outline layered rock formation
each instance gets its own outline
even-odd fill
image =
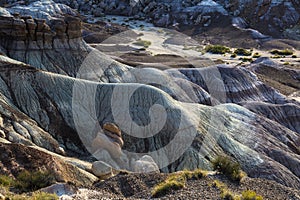
[[[259,81],[253,73],[243,66],[237,67],[225,65],[213,66],[201,69],[171,69],[163,71],[151,68],[137,69],[120,63],[87,45],[80,37],[80,20],[71,16],[47,21],[24,16],[12,16],[5,10],[1,10],[1,53],[0,60],[1,103],[0,110],[1,145],[5,153],[11,151],[19,164],[33,160],[16,156],[18,151],[31,152],[24,156],[30,158],[31,154],[46,158],[45,165],[52,159],[60,158],[57,165],[73,169],[66,173],[79,176],[59,180],[76,182],[74,179],[89,183],[96,178],[86,172],[92,170],[91,164],[84,164],[66,157],[70,155],[89,161],[93,160],[92,156],[109,164],[104,174],[111,174],[112,168],[146,172],[159,169],[164,172],[171,172],[179,170],[200,168],[211,170],[210,162],[218,155],[229,155],[238,161],[249,176],[270,179],[291,187],[300,189],[300,151],[299,122],[299,102],[291,101],[279,92]],[[10,154],[6,153],[1,161],[2,165],[8,170],[12,164],[5,161]],[[207,6],[216,5],[212,1],[201,1],[199,5]],[[101,177],[103,171],[97,169],[97,163],[94,163],[94,173]],[[50,151],[62,154],[54,156]],[[49,149],[42,153],[39,148]],[[44,163],[37,162],[36,168]],[[224,12],[218,5],[218,12]],[[78,167],[87,170],[82,172]]]
[[[237,17],[241,18],[245,22],[246,28],[253,28],[265,34],[277,37],[281,37],[284,35],[293,38],[299,38],[299,29],[297,25],[299,22],[300,17],[299,2],[295,1],[261,1],[257,2],[241,0],[230,1],[224,0],[211,0],[173,1],[167,0],[161,1],[151,0],[133,0],[121,1],[117,0],[109,1],[103,0],[101,1],[57,0],[54,2],[60,2],[68,5],[87,14],[92,14],[95,16],[101,16],[105,14],[132,16],[136,18],[148,18],[154,23],[159,26],[171,26],[178,23],[181,25],[197,25],[205,27],[218,23],[222,17],[223,22],[230,26],[231,20]],[[4,2],[1,4],[8,3],[12,4],[18,0],[9,0]],[[286,33],[282,34],[283,30]]]
[[[69,16],[62,18],[51,18],[46,21],[46,19],[40,18],[33,18],[32,16],[24,15],[14,17],[5,13],[3,13],[0,20],[0,27],[1,25],[0,33],[1,37],[0,42],[5,54],[12,58],[29,64],[38,69],[41,69],[57,73],[75,76],[76,72],[82,61],[89,51],[89,47],[84,43],[81,37],[81,20],[75,17]]]
[[[54,181],[61,182],[67,182],[72,183],[78,186],[86,186],[91,185],[98,179],[91,174],[71,164],[67,163],[61,158],[57,156],[50,154],[35,148],[26,146],[19,144],[7,144],[1,142],[0,145],[1,152],[0,159],[0,164],[1,168],[0,173],[8,175],[13,177],[17,177],[19,173],[25,170],[32,172],[37,170],[46,171],[50,172],[54,177]]]
[[[244,169],[250,176],[270,178],[284,184],[299,187],[298,169],[294,166],[299,164],[299,157],[297,149],[299,137],[296,133],[274,122],[234,104],[226,104],[215,107],[209,107],[198,104],[182,103],[174,100],[162,91],[146,85],[100,84],[95,84],[89,81],[75,80],[66,76],[51,74],[47,72],[32,70],[24,70],[17,65],[9,66],[10,72],[8,76],[1,75],[5,85],[11,89],[7,93],[14,98],[13,102],[23,111],[33,118],[44,128],[65,145],[66,150],[82,153],[81,141],[88,148],[86,141],[92,141],[87,138],[93,138],[93,124],[98,122],[113,121],[119,125],[124,133],[123,137],[125,144],[124,148],[127,159],[137,159],[137,154],[131,152],[148,152],[164,171],[172,171],[187,168],[194,168],[199,167],[209,169],[209,161],[217,154],[228,152],[240,162]],[[166,120],[157,134],[153,136],[153,131],[157,129],[157,124],[152,122],[153,118],[146,114],[154,103],[161,105],[165,109],[155,114],[162,117],[166,111]],[[82,97],[89,96],[89,91],[93,88],[97,90],[94,104],[100,112],[96,112],[96,119],[90,107],[82,113]],[[125,102],[129,91],[139,88],[131,97],[130,107],[126,108],[123,102]],[[80,85],[80,96],[71,93],[75,83]],[[131,116],[127,118],[123,111],[117,112],[128,108]],[[61,125],[53,124],[58,117]],[[173,145],[164,147],[169,140]],[[137,123],[143,123],[142,127],[135,127]],[[164,166],[169,163],[163,159],[171,160],[170,165]],[[15,83],[18,87],[12,87],[11,83]],[[73,109],[77,105],[80,112]],[[141,128],[149,123],[149,128]],[[69,132],[62,131],[69,127]],[[161,151],[158,155],[152,152]],[[181,151],[186,152],[179,157]],[[122,100],[116,102],[111,99]],[[74,114],[79,118],[73,118]],[[294,165],[288,165],[293,161]],[[112,102],[113,107],[109,106]],[[37,112],[41,115],[36,116]]]

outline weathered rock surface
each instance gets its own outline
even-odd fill
[[[124,141],[124,152],[128,160],[138,160],[138,153],[148,153],[164,172],[179,170],[187,167],[194,168],[199,167],[209,169],[208,165],[202,160],[212,160],[217,154],[228,153],[238,160],[249,176],[268,178],[289,186],[300,187],[299,169],[295,167],[300,160],[297,148],[299,141],[299,135],[291,130],[260,115],[255,114],[244,108],[234,104],[224,104],[213,107],[192,103],[181,103],[173,99],[164,92],[154,87],[138,84],[99,84],[41,71],[33,70],[16,65],[2,66],[2,69],[11,70],[8,75],[1,73],[1,77],[4,82],[4,86],[12,88],[7,93],[14,97],[14,101],[19,108],[33,118],[44,128],[49,127],[47,130],[65,146],[66,150],[83,154],[83,146],[88,149],[94,135],[95,123],[113,121],[120,127]],[[160,105],[165,109],[156,111],[156,119],[147,114],[154,103]],[[94,106],[82,105],[83,102],[90,102],[89,96],[94,89],[97,98],[93,99],[97,112],[92,111]],[[35,109],[49,118],[49,123],[44,123]],[[224,66],[219,69],[236,72],[237,69],[225,68]],[[59,116],[60,127],[53,123]],[[251,80],[251,73],[245,73],[248,79]],[[126,108],[130,113],[130,117],[126,116]],[[186,152],[190,152],[181,157],[180,154]],[[67,129],[67,132],[62,132],[61,128]],[[127,104],[128,94],[131,100]],[[287,163],[296,163],[291,166]],[[168,141],[172,144],[168,147]],[[160,121],[151,122],[155,119]],[[157,130],[158,134],[153,135]],[[19,85],[21,79],[21,89]],[[19,87],[14,87],[14,83]],[[131,91],[135,91],[131,96]],[[141,128],[137,124],[143,125]]]
[[[97,176],[101,179],[105,179],[112,176],[113,174],[112,167],[106,163],[102,161],[97,161],[92,164],[92,170],[93,174]]]
[[[300,124],[299,120],[300,116],[300,109],[299,105],[294,104],[290,103],[284,104],[274,104],[259,102],[247,102],[243,104],[243,106],[251,111],[264,116],[281,124],[293,131],[300,133]]]
[[[66,183],[58,183],[51,185],[45,188],[40,189],[39,191],[48,193],[53,194],[55,194],[59,196],[66,195],[72,195],[77,192],[77,188]]]
[[[163,71],[149,68],[139,69],[130,67],[115,61],[87,45],[80,37],[80,20],[74,17],[52,18],[48,21],[25,16],[12,16],[2,9],[0,18],[1,50],[5,56],[0,55],[0,115],[1,157],[0,161],[2,173],[15,175],[22,169],[34,170],[42,166],[53,171],[59,181],[83,182],[90,183],[96,178],[79,167],[81,163],[73,164],[68,158],[65,163],[61,157],[55,157],[49,153],[38,150],[37,146],[62,154],[65,149],[65,154],[87,159],[92,155],[115,168],[127,169],[133,171],[146,171],[159,169],[164,172],[198,168],[211,169],[210,163],[217,155],[226,154],[236,159],[250,177],[259,177],[274,180],[289,187],[300,188],[300,166],[299,107],[299,102],[289,100],[282,94],[261,82],[250,70],[257,70],[261,63],[254,63],[248,68],[223,65],[200,69],[172,69]],[[190,14],[189,8],[206,14],[201,18],[194,16],[182,17],[183,21],[190,21],[197,18],[201,22],[208,24],[212,19],[205,15],[212,12],[218,15],[227,16],[229,12],[214,1],[195,1],[179,6],[182,2],[176,1],[169,5],[170,1],[163,1],[154,6],[153,1],[139,1],[153,6],[148,12],[160,13],[152,19],[163,16],[163,25],[174,19],[167,13],[183,7]],[[102,1],[104,11],[127,10],[126,2],[118,4],[117,1]],[[94,173],[99,176],[103,174],[101,170],[110,168],[97,167],[97,161],[94,165]],[[131,14],[140,12],[140,7],[131,2]],[[77,5],[83,7],[88,2]],[[27,65],[15,60],[24,61]]]
[[[248,22],[245,27],[258,30],[264,34],[280,37],[284,35],[293,38],[298,38],[299,36],[297,25],[300,18],[300,7],[298,1],[261,1],[257,2],[252,1],[238,0],[231,1],[225,0],[210,0],[174,1],[166,0],[160,1],[152,0],[126,1],[114,0],[92,1],[68,0],[56,0],[55,2],[66,4],[73,8],[77,9],[86,14],[92,14],[96,16],[107,14],[131,16],[138,19],[149,19],[158,26],[171,26],[178,23],[181,25],[196,25],[202,27],[208,27],[217,23],[220,18],[226,18],[226,23],[229,27],[232,18],[239,17]],[[29,10],[37,7],[43,11],[50,8],[53,12],[60,13],[60,9],[68,13],[73,13],[60,4],[54,8],[52,3],[42,1],[37,3],[32,4]],[[8,3],[12,4],[18,0],[5,0],[0,6]],[[20,9],[17,5],[14,9]]]
[[[56,157],[50,155],[42,151],[40,151],[34,148],[19,144],[8,144],[0,143],[1,154],[0,157],[1,174],[11,175],[15,177],[22,171],[26,170],[31,171],[43,170],[47,170],[55,176],[56,181],[61,182],[70,182],[76,185],[81,186],[87,186],[91,184],[97,179],[91,175],[88,175],[87,173],[72,165],[64,162],[63,160]]]
[[[7,16],[4,12],[0,17],[0,44],[4,50],[4,53],[12,58],[29,64],[37,68],[57,73],[70,75],[71,76],[76,76],[76,72],[84,58],[89,53],[89,48],[81,38],[81,21],[78,17],[68,16],[61,18],[52,18],[46,22],[46,19],[40,18],[33,18],[27,15],[22,15],[18,17]],[[38,11],[36,10],[31,12],[33,14]]]
[[[56,3],[50,0],[45,0],[41,1],[35,1],[27,6],[26,7],[22,6],[13,6],[9,8],[8,9],[11,14],[17,14],[23,16],[31,16],[34,18],[44,19],[48,21],[49,21],[54,18],[63,18],[63,16],[67,14],[68,15],[76,16],[77,12],[64,4]]]
[[[134,165],[134,170],[135,172],[144,173],[155,172],[159,172],[159,168],[153,159],[153,158],[147,155],[146,155],[144,156],[143,156],[138,160],[134,162],[133,167]]]

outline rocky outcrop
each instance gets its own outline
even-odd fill
[[[5,51],[5,54],[12,58],[29,64],[37,68],[57,73],[70,75],[71,76],[75,76],[76,72],[82,61],[89,51],[89,48],[81,38],[81,21],[78,17],[68,16],[61,18],[55,18],[53,17],[47,21],[41,18],[34,18],[28,15],[15,17],[4,14],[0,16],[0,37],[1,35],[0,44]]]
[[[201,105],[196,103],[184,103],[175,100],[161,90],[154,87],[140,84],[106,84],[87,81],[35,70],[25,70],[24,66],[16,64],[1,68],[10,70],[10,74],[0,73],[4,86],[10,88],[6,95],[13,97],[11,101],[24,112],[37,121],[39,125],[52,134],[66,150],[67,153],[74,152],[82,155],[85,148],[89,150],[92,141],[99,129],[97,123],[102,124],[113,122],[118,125],[119,129],[113,125],[104,125],[104,129],[116,135],[122,130],[122,139],[124,143],[120,159],[113,158],[118,167],[133,170],[133,163],[146,154],[152,157],[159,168],[165,172],[176,171],[185,168],[199,168],[210,169],[209,162],[217,155],[226,153],[236,158],[250,177],[262,177],[274,180],[283,184],[294,187],[300,187],[299,172],[296,167],[300,160],[297,148],[299,141],[299,135],[291,130],[275,122],[235,104],[224,104],[213,107]],[[106,142],[114,145],[115,141],[105,138]],[[244,76],[251,80],[251,73],[245,73]],[[225,70],[224,66],[219,70]],[[226,68],[230,72],[232,68]],[[155,108],[155,104],[161,105]],[[291,167],[288,163],[294,163]]]
[[[299,105],[293,104],[292,103],[282,104],[276,105],[268,103],[256,102],[247,102],[243,104],[243,106],[252,111],[260,115],[262,115],[283,125],[290,129],[291,130],[300,133],[300,127],[299,120],[298,120],[300,116],[300,109]]]
[[[262,41],[270,39],[269,35],[277,37],[299,38],[299,30],[298,26],[300,15],[299,3],[295,1],[290,2],[280,1],[266,1],[256,2],[240,0],[231,1],[219,0],[205,0],[201,1],[197,0],[191,1],[168,1],[170,0],[158,1],[154,0],[150,1],[143,0],[135,1],[121,1],[117,0],[109,1],[90,1],[68,0],[56,0],[57,4],[52,1],[39,1],[32,3],[29,0],[27,7],[17,5],[22,3],[15,0],[8,0],[1,2],[0,6],[8,5],[15,5],[8,9],[12,13],[19,13],[22,15],[31,15],[35,18],[42,18],[48,21],[54,17],[62,18],[63,14],[78,15],[71,7],[85,14],[92,15],[96,17],[102,16],[106,14],[130,16],[136,19],[148,19],[156,25],[163,27],[182,27],[184,31],[186,26],[198,26],[196,33],[207,27],[224,26],[231,26],[232,22],[236,26],[235,19],[240,19],[244,24],[237,27],[249,31],[254,39],[258,39]],[[219,24],[221,18],[222,25]]]
[[[218,98],[228,103],[237,103],[247,101],[264,101],[274,103],[282,103],[286,102],[285,97],[273,89],[259,81],[256,75],[247,70],[243,68],[229,67],[225,65],[221,65],[217,67],[215,72],[212,68],[200,69],[179,69],[179,72],[187,79],[191,82],[199,86],[203,89],[210,94],[220,95],[219,97],[213,95],[213,98]],[[209,81],[217,81],[212,78],[208,78],[209,74],[214,74],[214,76],[218,76],[220,83],[218,84],[219,88],[210,88],[214,85]],[[174,76],[178,78],[178,72],[172,69],[167,71]]]
[[[120,159],[122,155],[122,150],[121,150],[124,144],[121,133],[121,131],[115,124],[111,123],[106,123],[103,125],[103,129],[98,130],[96,136],[92,141],[91,147],[91,151],[96,158],[105,162],[111,163],[113,161],[111,160],[116,160],[117,163]],[[115,167],[118,165],[113,162],[113,166]]]
[[[28,15],[33,17],[34,18],[44,19],[48,21],[49,21],[54,18],[62,18],[66,15],[69,15],[74,16],[78,15],[77,12],[64,4],[57,3],[57,4],[50,0],[44,0],[42,1],[35,1],[27,6],[26,7],[22,6],[11,6],[8,10],[11,14],[15,15],[28,16]]]
[[[250,1],[239,0],[233,1],[227,1],[221,0],[217,2],[219,2],[231,12],[236,16],[239,16],[243,18],[248,22],[249,22],[248,26],[261,31],[267,34],[272,35],[276,37],[280,36],[282,31],[288,28],[295,26],[299,22],[300,16],[300,11],[299,2],[295,1],[262,1],[258,2]]]
[[[8,144],[0,143],[1,154],[0,157],[0,164],[1,168],[0,173],[15,177],[22,171],[26,170],[31,172],[41,170],[50,172],[54,177],[57,182],[69,182],[74,184],[78,186],[88,186],[92,184],[97,179],[93,175],[86,172],[72,165],[67,163],[63,160],[57,157],[48,154],[44,152],[34,148],[19,144]]]
[[[243,19],[246,23],[246,28],[256,29],[264,34],[276,37],[289,36],[287,37],[298,38],[297,27],[300,17],[299,2],[295,1],[259,1],[259,2],[240,0],[231,1],[225,0],[209,0],[175,1],[165,0],[161,1],[151,0],[141,0],[137,1],[133,0],[123,1],[115,0],[93,1],[67,0],[57,0],[54,2],[59,2],[70,6],[86,14],[91,14],[97,17],[107,14],[131,16],[137,19],[149,19],[155,24],[159,26],[185,25],[190,25],[204,27],[215,25],[222,19],[224,25],[230,26],[231,19],[238,17]],[[43,5],[44,7],[49,8],[49,3],[34,3],[31,7]],[[12,4],[18,0],[3,1],[2,5],[6,3]],[[65,10],[60,3],[57,8]],[[291,28],[295,26],[295,29]],[[19,7],[13,8],[18,9]]]

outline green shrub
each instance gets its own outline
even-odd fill
[[[184,187],[185,187],[186,181],[185,176],[183,176],[180,174],[171,174],[166,180],[161,183],[160,183],[153,188],[152,192],[152,196],[153,198],[157,198],[165,195],[173,190],[178,190]]]
[[[283,50],[279,50],[275,49],[276,50],[271,50],[270,53],[276,55],[292,55],[294,52],[291,50],[287,49]]]
[[[226,185],[222,182],[218,180],[214,180],[212,184],[210,185],[217,188],[221,190],[222,189],[226,188]]]
[[[217,59],[213,62],[217,64],[221,64],[226,63],[221,59]]]
[[[253,62],[253,59],[252,58],[242,57],[244,58],[239,58],[239,60],[242,60],[244,62]]]
[[[181,174],[185,176],[187,180],[197,180],[207,176],[207,172],[200,169],[197,169],[192,171],[186,170],[185,170],[182,172],[183,173]]]
[[[10,177],[5,175],[0,175],[0,185],[6,187],[10,187],[12,184],[14,180]]]
[[[220,45],[210,45],[206,47],[205,50],[207,52],[215,54],[221,54],[230,53],[230,49],[228,47]]]
[[[283,57],[277,54],[273,56],[270,57],[276,59],[282,58]]]
[[[214,170],[216,170],[222,173],[232,180],[236,181],[240,181],[245,175],[244,171],[243,173],[239,164],[239,163],[236,162],[232,160],[228,157],[224,156],[219,156],[214,160],[213,159],[212,163]]]
[[[261,56],[257,51],[255,54],[254,52],[253,58],[257,58],[261,57]]]
[[[237,53],[236,55],[235,53],[230,56],[232,58],[236,58],[237,57]]]
[[[151,45],[151,41],[141,40],[140,38],[135,42],[132,44],[139,46],[144,46],[142,47],[147,48]]]
[[[6,199],[11,200],[58,200],[59,198],[56,194],[52,194],[43,192],[33,192],[30,197],[28,194],[11,194],[6,197]]]
[[[242,48],[239,48],[235,50],[234,53],[238,55],[245,56],[251,56],[252,54],[252,52]]]
[[[165,195],[173,190],[178,190],[183,188],[184,187],[185,187],[187,179],[188,180],[196,180],[201,178],[207,176],[207,172],[204,171],[200,169],[197,169],[193,171],[185,170],[180,172],[174,173],[169,175],[166,180],[160,183],[153,188],[152,192],[152,196],[153,198],[157,198]]]
[[[292,58],[297,58],[297,56],[296,55],[292,55]]]
[[[239,197],[235,195],[230,191],[225,189],[226,190],[223,190],[221,194],[221,198],[225,200],[236,200],[241,199]]]
[[[228,200],[240,200],[240,197],[237,195],[236,195],[228,189],[226,185],[222,182],[218,180],[214,180],[212,184],[212,186],[218,188],[221,192],[221,196],[220,194],[221,199]]]
[[[245,190],[247,191],[243,191],[242,194],[242,200],[263,200],[263,197],[259,195],[255,194],[257,193],[251,190]]]
[[[22,192],[26,192],[38,190],[39,189],[50,185],[54,183],[55,179],[54,179],[53,175],[49,174],[51,173],[47,171],[38,171],[34,172],[24,171],[17,176],[17,179],[15,183],[14,182],[14,187],[18,189]]]
[[[59,199],[57,195],[56,194],[52,194],[43,192],[35,192],[30,199],[35,200],[57,200]]]

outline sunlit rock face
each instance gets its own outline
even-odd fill
[[[76,70],[79,68],[80,64],[89,51],[89,47],[84,42],[81,37],[81,21],[79,18],[71,16],[60,18],[53,17],[44,19],[42,18],[34,18],[29,15],[11,16],[4,12],[0,17],[0,24],[1,28],[0,33],[1,37],[0,44],[4,50],[5,49],[4,53],[8,55],[12,58],[29,64],[38,69],[42,69],[47,71],[74,76],[76,75]],[[20,7],[20,9],[26,10],[27,7]],[[29,11],[28,12],[36,13],[39,11]],[[49,13],[53,14],[50,9]]]
[[[65,144],[64,149],[82,154],[83,147],[81,145],[86,141],[91,141],[95,137],[94,128],[94,123],[106,124],[104,122],[113,122],[119,126],[124,143],[123,150],[127,160],[138,160],[139,155],[135,153],[149,153],[153,159],[163,171],[168,172],[188,168],[192,169],[198,167],[210,169],[209,160],[213,159],[217,154],[227,153],[237,159],[241,164],[243,168],[250,176],[268,178],[293,187],[299,187],[298,169],[299,157],[298,147],[299,135],[291,130],[274,121],[268,119],[261,115],[257,115],[245,108],[234,104],[222,104],[214,107],[201,105],[197,103],[185,103],[175,100],[166,93],[152,86],[133,84],[105,84],[73,79],[69,77],[41,71],[15,64],[10,66],[2,65],[10,70],[9,76],[0,73],[5,86],[11,90],[6,91],[6,97],[14,97],[11,101],[24,112],[37,121],[39,125],[52,134],[60,143]],[[74,106],[85,106],[80,104],[81,99],[74,99],[74,84],[80,84],[81,97],[88,97],[88,88],[96,90],[94,102],[96,109],[96,116],[90,116],[94,111],[87,107],[84,113],[74,111]],[[158,109],[155,113],[149,114],[149,109],[156,104],[162,105],[163,110]],[[129,101],[129,108],[125,104],[131,90],[135,90]],[[152,118],[152,114],[162,118],[155,124],[151,121],[160,118]],[[118,167],[122,168],[122,162],[115,161]],[[79,115],[77,119],[74,125],[74,113]],[[130,114],[129,118],[125,114],[128,110]],[[110,157],[114,158],[118,157],[112,153]],[[153,135],[154,130],[158,130],[157,134]],[[160,151],[159,157],[155,152]],[[169,152],[179,152],[174,154]],[[156,126],[160,124],[161,128]],[[109,130],[118,130],[114,128]]]

